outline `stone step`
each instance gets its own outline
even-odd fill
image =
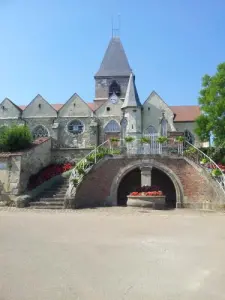
[[[34,202],[30,202],[30,207],[33,208],[48,208],[57,209],[55,208],[59,209],[60,207],[60,209],[64,208],[64,201],[53,201],[49,202],[45,201],[36,201]]]
[[[59,192],[45,191],[47,192],[43,192],[39,197],[39,198],[44,197],[48,198],[63,197],[65,196],[65,192],[63,191],[64,192]]]
[[[52,188],[48,189],[42,193],[52,192],[56,194],[56,193],[61,192],[66,192],[67,190],[67,188],[62,188],[64,187],[60,188]]]
[[[55,198],[51,197],[53,198],[48,197],[50,198],[45,197],[41,197],[37,200],[40,201],[45,202],[49,203],[47,202],[51,203],[56,202],[60,202],[60,201],[64,202],[64,197],[53,197]]]
[[[39,205],[35,206],[30,206],[30,209],[50,209],[55,210],[60,209],[64,209],[63,205],[53,206]]]

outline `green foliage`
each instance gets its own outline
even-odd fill
[[[164,136],[161,136],[157,138],[157,142],[161,144],[162,144],[168,141],[168,138]]]
[[[130,143],[134,141],[134,137],[129,136],[125,137],[125,139],[126,143]]]
[[[204,158],[201,160],[201,164],[205,164],[209,162],[209,159],[208,158]]]
[[[197,153],[197,149],[195,149],[195,148],[191,146],[192,147],[190,147],[184,151],[184,155],[188,156],[192,156],[192,155]]]
[[[220,176],[223,174],[219,169],[213,169],[211,173],[211,175],[215,177]]]
[[[144,144],[149,144],[150,142],[150,138],[146,137],[142,137],[140,140],[141,143]]]
[[[10,127],[1,128],[0,133],[0,150],[9,152],[18,151],[29,148],[32,142],[32,137],[31,133],[29,129],[26,125],[18,126],[20,125],[13,125]]]
[[[121,139],[117,138],[114,137],[109,140],[113,143],[116,142],[117,142],[121,141],[119,140]]]
[[[215,144],[217,146],[222,144],[225,140],[225,133],[224,135],[225,127],[225,62],[218,65],[216,74],[212,76],[206,75],[202,78],[202,88],[200,91],[199,103],[202,113],[202,115],[197,118],[196,122],[197,126],[195,131],[201,140],[202,141],[208,141],[211,134],[213,135]]]
[[[176,142],[181,143],[185,141],[185,137],[183,136],[177,136],[175,139]]]
[[[74,187],[78,187],[77,186],[79,182],[78,178],[73,178],[72,180]]]
[[[111,153],[111,154],[116,155],[120,155],[121,154],[121,150],[119,149],[113,149]]]

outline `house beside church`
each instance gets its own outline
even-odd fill
[[[93,102],[86,102],[76,93],[67,101],[63,104],[51,104],[45,99],[41,95],[37,95],[27,106],[18,106],[11,100],[6,98],[1,102],[0,109],[0,126],[7,126],[14,123],[19,124],[27,124],[31,130],[34,138],[45,137],[50,136],[57,141],[59,147],[73,147],[84,148],[93,145],[99,144],[111,137],[117,137],[122,138],[126,136],[131,136],[140,137],[144,135],[151,135],[157,133],[162,135],[166,135],[170,132],[184,132],[189,142],[196,143],[197,139],[194,132],[195,120],[200,114],[199,106],[170,106],[153,90],[146,100],[139,98],[137,88],[135,84],[135,77],[130,66],[120,39],[119,37],[112,37],[105,54],[99,69],[94,77],[95,83],[95,96]]]

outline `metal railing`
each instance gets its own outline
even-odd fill
[[[112,151],[116,149],[117,150],[121,150],[121,152],[124,152],[129,155],[172,155],[174,154],[179,155],[183,155],[183,142],[178,142],[171,138],[169,138],[167,142],[161,143],[156,140],[158,139],[152,139],[148,142],[143,142],[143,140],[141,139],[136,139],[132,141],[128,142],[127,142],[123,139],[117,139],[119,140],[113,143],[111,142]]]
[[[185,140],[185,144],[189,147],[184,151],[183,155],[188,159],[189,159],[202,168],[208,173],[211,175],[211,176],[223,191],[225,194],[225,177],[224,170],[223,170],[207,155],[198,148],[192,144]]]
[[[98,158],[98,152],[99,154],[101,149],[105,147],[106,149],[111,149],[111,145],[109,140],[107,140],[101,144],[97,147],[96,147],[91,151],[83,158],[77,163],[75,168],[73,169],[71,174],[72,178],[75,176],[76,176],[76,167],[79,166],[83,168],[84,172],[90,168],[90,166],[97,162]],[[93,160],[91,161],[87,159],[92,155],[93,155]],[[110,150],[108,151],[110,154]]]

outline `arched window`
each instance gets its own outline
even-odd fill
[[[48,130],[43,126],[41,125],[39,125],[35,127],[32,132],[33,138],[36,139],[43,137],[48,137],[49,135]]]
[[[167,136],[167,120],[166,119],[162,119],[161,124],[161,135],[163,136]]]
[[[193,135],[189,130],[185,130],[184,133],[185,138],[189,143],[194,144],[195,139]]]
[[[152,125],[151,125],[147,128],[146,128],[144,133],[147,134],[153,134],[157,133],[157,132],[156,128]]]
[[[74,120],[70,122],[67,127],[68,127],[68,131],[73,134],[81,134],[84,130],[84,124],[79,120]]]
[[[118,96],[118,98],[121,94],[121,92],[120,85],[115,81],[113,81],[109,87],[109,97],[113,95],[114,94]]]
[[[105,127],[104,130],[105,133],[119,133],[120,131],[120,125],[114,120],[112,120],[110,121],[109,122]]]

